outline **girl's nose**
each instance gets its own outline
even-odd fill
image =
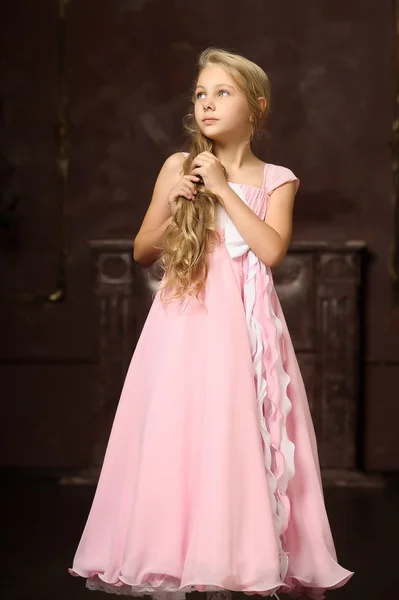
[[[208,100],[204,102],[203,106],[203,110],[206,111],[209,109],[213,110],[214,106],[213,103]]]

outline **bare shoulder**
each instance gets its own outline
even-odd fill
[[[156,229],[162,226],[171,215],[171,211],[168,199],[170,191],[180,180],[183,174],[182,166],[186,156],[182,152],[178,152],[172,154],[166,158],[160,170],[156,179],[152,195],[151,201],[138,233],[136,239],[143,233]]]
[[[162,170],[166,171],[170,176],[181,177],[183,173],[183,164],[186,158],[183,152],[176,152],[167,157],[163,165]]]
[[[165,196],[171,188],[177,184],[183,175],[183,164],[186,156],[181,152],[176,152],[167,157],[162,166],[159,172],[155,183],[154,194],[158,196],[158,192],[161,192],[161,195]]]

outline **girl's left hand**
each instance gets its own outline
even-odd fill
[[[197,155],[192,162],[192,169],[191,174],[196,175],[201,177],[206,187],[212,192],[216,194],[220,194],[220,192],[227,184],[226,178],[219,159],[213,154],[210,152],[206,151]]]

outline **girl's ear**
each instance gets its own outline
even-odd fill
[[[263,113],[266,110],[267,106],[267,102],[266,98],[262,97],[259,97],[258,100],[260,106]]]

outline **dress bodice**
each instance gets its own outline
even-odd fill
[[[222,205],[218,204],[216,211],[216,228],[221,232],[228,251],[232,258],[242,255],[248,251],[248,246],[243,239]],[[266,212],[267,200],[268,196],[265,190],[255,186],[228,182],[230,186],[233,190],[240,198],[259,218],[264,219]]]
[[[260,219],[264,220],[266,215],[267,205],[270,194],[278,187],[290,181],[295,181],[297,190],[299,186],[299,180],[290,169],[269,163],[265,163],[262,187],[243,183],[236,183],[228,181],[229,186],[240,198]],[[223,235],[224,241],[231,257],[233,258],[244,255],[248,250],[248,246],[239,233],[236,227],[223,207],[219,204],[216,210],[216,227]],[[182,153],[187,156],[187,152]]]
[[[266,210],[268,195],[265,189],[250,185],[228,182],[229,185],[233,190],[259,218],[264,219],[266,214]],[[223,226],[223,214],[225,211],[220,204],[217,211],[217,226]]]

